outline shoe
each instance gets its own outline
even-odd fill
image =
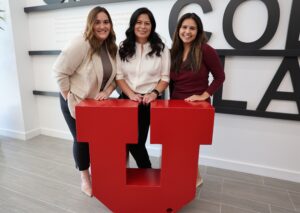
[[[202,178],[200,173],[200,169],[198,167],[198,171],[196,183],[196,188],[200,187],[203,183],[203,178]]]
[[[81,185],[81,191],[85,194],[90,197],[92,197],[92,188],[90,182],[89,184],[85,182],[82,182]]]
[[[204,178],[201,177],[197,178],[196,184],[196,188],[197,188],[203,185],[203,179]]]
[[[87,196],[92,197],[92,190],[91,179],[90,175],[89,170],[83,170],[85,171],[81,171],[81,191],[87,195]]]

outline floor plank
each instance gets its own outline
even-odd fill
[[[11,213],[23,213],[58,212],[65,213],[69,212],[74,213],[109,213],[110,211],[100,202],[94,198],[90,198],[80,192],[80,180],[79,173],[75,168],[72,153],[72,142],[70,141],[41,135],[30,140],[22,141],[6,137],[0,136],[0,212]],[[202,187],[198,189],[195,199],[178,212],[182,213],[296,213],[300,213],[300,183],[286,181],[244,173],[205,166],[201,164],[200,168],[204,183]],[[153,167],[157,168],[160,164],[160,158],[151,157]],[[130,166],[136,167],[135,162],[130,157]]]

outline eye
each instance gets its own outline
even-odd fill
[[[105,24],[109,24],[111,22],[108,20],[104,20],[103,23]]]

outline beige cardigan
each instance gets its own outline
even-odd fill
[[[100,91],[101,86],[103,78],[103,68],[101,58],[98,54],[94,54],[91,61],[89,53],[90,49],[90,45],[89,42],[85,40],[83,36],[78,36],[73,40],[64,48],[59,56],[56,61],[53,67],[54,76],[58,84],[60,91],[70,91],[67,98],[68,102],[68,106],[71,114],[75,119],[75,105],[81,101],[86,98],[94,98],[95,94]],[[110,61],[112,65],[112,74],[105,86],[104,91],[109,85],[113,84],[115,87],[116,63],[109,54]],[[92,84],[96,79],[97,83],[97,88],[94,88]]]

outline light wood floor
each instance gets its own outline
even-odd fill
[[[0,136],[0,213],[24,213],[45,213],[49,212],[54,213],[64,212],[83,213],[105,213],[110,212],[104,205],[94,198],[89,198],[80,192],[80,183],[79,174],[74,167],[71,150],[72,142],[65,140],[44,136],[39,136],[27,141],[21,141]],[[180,213],[296,213],[300,212],[300,183],[296,183],[249,174],[242,173],[209,167],[201,166],[201,170],[204,180],[204,184],[197,193],[195,200],[181,210]],[[158,158],[152,158],[152,163],[158,165]]]

